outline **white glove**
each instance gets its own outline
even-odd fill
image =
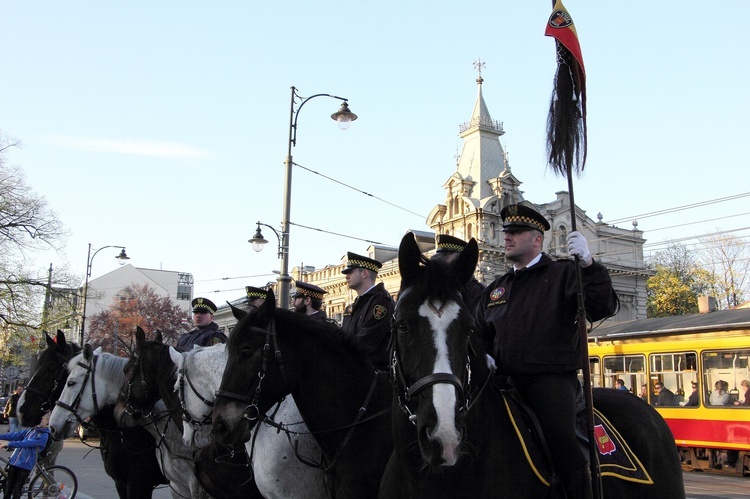
[[[497,369],[495,360],[488,354],[486,354],[486,358],[487,366],[491,371],[496,371]]]
[[[585,238],[579,231],[574,231],[569,233],[567,237],[568,247],[568,253],[574,256],[578,256],[582,267],[587,267],[594,263]]]

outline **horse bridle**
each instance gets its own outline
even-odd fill
[[[143,410],[134,406],[132,402],[132,393],[133,377],[137,367],[141,377],[141,385],[144,392],[147,392],[147,385],[145,376],[143,372],[143,364],[139,355],[135,352],[134,357],[135,361],[129,373],[131,373],[127,382],[123,387],[124,394],[121,389],[121,394],[125,395],[124,406],[125,413],[134,418],[139,419],[143,414]]]
[[[42,402],[40,409],[43,413],[48,412],[53,409],[56,401],[55,393],[60,383],[60,374],[63,373],[67,365],[67,360],[62,363],[56,371],[54,377],[54,381],[51,388],[47,394],[47,390],[41,390],[32,385],[35,377],[30,380],[29,384],[26,388],[26,390],[43,398],[47,397],[46,401]]]
[[[249,421],[256,421],[260,416],[260,411],[258,407],[258,403],[260,399],[262,384],[266,374],[269,356],[271,348],[271,338],[273,341],[274,355],[282,375],[285,384],[288,388],[289,385],[281,352],[279,348],[275,325],[275,319],[272,317],[267,328],[262,328],[255,326],[250,326],[249,330],[265,334],[265,343],[263,347],[263,358],[260,369],[258,373],[258,382],[253,392],[252,397],[239,394],[220,389],[215,392],[216,397],[220,396],[248,404],[243,411],[243,418]]]
[[[183,364],[179,371],[179,395],[182,412],[182,418],[185,423],[189,424],[197,431],[204,425],[208,425],[212,424],[212,414],[214,405],[213,401],[203,397],[190,380],[188,373],[187,364],[190,357],[189,353],[184,358]],[[200,401],[205,405],[211,409],[207,415],[203,416],[203,420],[198,420],[192,417],[187,408],[186,399],[185,382]]]
[[[77,413],[82,397],[89,379],[91,377],[92,394],[92,398],[94,406],[94,413],[98,415],[99,409],[97,399],[95,383],[95,376],[96,364],[98,359],[98,355],[94,355],[89,363],[78,362],[77,365],[87,370],[79,392],[76,396],[72,404],[70,405],[58,400],[55,404],[69,411],[76,419],[80,423],[84,423],[84,422]]]
[[[471,376],[470,357],[467,355],[464,379],[452,373],[446,372],[432,373],[421,378],[411,385],[409,385],[403,372],[398,346],[397,335],[398,322],[396,318],[398,307],[397,303],[391,327],[390,354],[390,366],[391,379],[395,392],[398,405],[412,423],[416,425],[417,415],[409,408],[409,403],[415,396],[429,387],[439,384],[450,384],[456,387],[460,401],[459,410],[459,416],[465,415],[470,407],[470,392]],[[430,301],[428,305],[437,315],[441,315],[447,305],[446,301],[440,308],[436,308]]]

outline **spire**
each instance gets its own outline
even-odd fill
[[[483,199],[494,194],[487,181],[497,177],[506,169],[506,157],[499,139],[504,133],[502,122],[493,120],[483,97],[482,88],[483,80],[482,71],[487,66],[478,58],[473,64],[478,74],[476,79],[478,91],[477,97],[470,121],[461,125],[459,135],[464,141],[462,152],[460,156],[457,172],[465,179],[472,179],[475,183],[474,192],[470,193],[470,197],[477,199]]]

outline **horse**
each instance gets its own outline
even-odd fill
[[[308,465],[303,460],[321,455],[321,450],[303,422],[292,397],[287,397],[267,414],[264,423],[255,426],[251,437],[245,445],[246,453],[235,453],[236,457],[246,459],[250,456],[250,462],[258,489],[266,499],[316,498],[323,499],[328,497],[323,474],[319,469]],[[196,347],[173,358],[177,367],[178,374],[175,386],[181,401],[184,421],[183,438],[185,442],[192,442],[210,456],[221,459],[219,447],[214,440],[204,441],[196,437],[204,432],[195,432],[196,428],[210,427],[216,391],[219,387],[227,360],[227,353],[224,343],[207,347]],[[211,490],[205,481],[214,481],[210,475],[200,479],[212,496],[218,497],[218,491],[226,489],[219,480]],[[280,425],[274,421],[284,422],[284,432],[277,431]],[[231,467],[222,466],[227,473],[233,473]],[[196,463],[196,473],[199,473],[199,463]]]
[[[376,370],[335,325],[313,321],[304,315],[276,308],[273,294],[270,290],[261,308],[246,313],[233,307],[233,312],[239,320],[227,342],[228,358],[213,412],[213,433],[220,443],[239,450],[250,437],[251,429],[270,408],[285,396],[292,395],[305,422],[323,451],[323,466],[333,497],[375,498],[381,476],[392,450],[392,440],[389,413],[391,409],[391,391],[387,374]]]
[[[177,375],[177,368],[173,359],[180,359],[181,355],[172,347],[163,343],[162,335],[157,331],[155,340],[147,341],[143,329],[137,327],[135,349],[124,368],[125,380],[115,407],[115,417],[119,424],[126,426],[139,425],[144,415],[152,414],[156,402],[162,400],[166,407],[166,417],[170,418],[181,433],[184,432],[184,427],[181,416],[181,404],[175,386]],[[193,493],[202,490],[217,498],[235,497],[240,498],[262,498],[256,486],[244,455],[239,453],[232,455],[226,453],[222,455],[210,446],[200,451],[194,444],[195,434],[191,440],[183,440],[183,444],[195,454],[194,470],[190,470]],[[209,435],[209,429],[202,432]]]
[[[129,358],[118,357],[108,353],[102,353],[101,348],[94,350],[87,344],[80,353],[73,357],[67,364],[68,375],[67,380],[50,418],[50,430],[54,439],[62,439],[72,436],[75,432],[76,426],[97,415],[107,406],[114,406],[120,393],[124,378],[124,367]],[[156,439],[156,456],[163,474],[169,482],[173,498],[204,497],[196,480],[191,479],[193,454],[182,442],[181,434],[167,418],[152,419],[144,428]],[[161,401],[153,408],[162,414],[166,409]]]
[[[398,260],[402,280],[392,326],[391,374],[394,386],[394,402],[400,408],[392,413],[394,451],[381,482],[380,497],[479,497],[488,498],[513,497],[562,497],[546,464],[529,459],[529,448],[519,440],[517,422],[508,413],[509,400],[499,391],[503,386],[489,365],[481,340],[472,336],[474,319],[458,292],[476,269],[479,248],[473,238],[453,263],[437,262],[423,256],[412,234],[408,233],[400,243]],[[648,472],[650,480],[625,480],[602,473],[602,490],[605,497],[647,498],[685,498],[678,452],[668,427],[655,410],[635,397],[624,397],[613,390],[596,389],[593,404],[614,425]]]
[[[99,448],[106,473],[113,479],[120,498],[138,498],[151,497],[154,487],[167,482],[162,473],[154,451],[154,438],[142,427],[124,430],[116,426],[112,412],[112,406],[102,408],[101,413],[92,418],[92,423],[98,428],[100,436]],[[68,373],[67,366],[69,360],[81,351],[81,347],[75,343],[66,341],[64,333],[58,330],[54,340],[45,332],[47,347],[39,356],[36,369],[18,403],[18,413],[23,426],[30,427],[39,424],[44,413],[51,411],[63,390]],[[48,465],[54,464],[54,459],[63,445],[63,439],[54,442],[50,452],[51,459],[44,463]]]

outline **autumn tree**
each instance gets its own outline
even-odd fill
[[[151,339],[157,330],[161,332],[165,343],[174,345],[180,335],[191,328],[190,314],[178,306],[167,296],[161,296],[151,287],[147,285],[132,284],[119,292],[114,298],[109,308],[91,317],[88,333],[89,343],[95,348],[100,346],[106,351],[120,355],[130,355],[134,341],[136,327],[140,326]]]
[[[646,265],[657,273],[649,278],[646,283],[647,299],[647,317],[658,317],[689,314],[698,312],[698,296],[705,294],[711,287],[710,274],[698,264],[694,253],[687,249],[684,245],[674,244],[650,258]]]

